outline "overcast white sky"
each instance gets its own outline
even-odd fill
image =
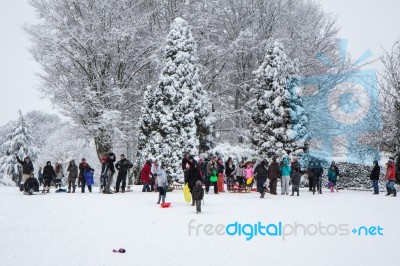
[[[25,113],[35,109],[50,112],[56,112],[48,100],[41,99],[40,94],[35,88],[39,83],[34,73],[39,71],[39,67],[33,60],[28,51],[29,41],[21,26],[26,22],[28,23],[34,21],[34,13],[27,0],[2,0],[0,10],[0,126],[17,118],[17,110],[20,109]],[[357,59],[369,47],[377,58],[382,52],[381,46],[388,50],[394,42],[400,38],[400,0],[387,0],[383,1],[373,0],[320,0],[321,5],[327,11],[338,16],[338,25],[341,29],[341,36],[349,40],[348,51],[353,59]],[[380,69],[379,64],[374,64],[373,67]]]

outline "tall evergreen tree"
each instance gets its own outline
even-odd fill
[[[142,163],[149,158],[157,158],[170,166],[171,174],[181,174],[180,161],[185,150],[195,154],[210,148],[212,127],[209,117],[211,108],[207,94],[199,80],[200,72],[196,54],[197,46],[187,22],[180,18],[176,18],[172,24],[167,40],[164,52],[163,67],[157,87],[153,89],[149,87],[145,94],[141,121],[139,126],[140,130],[138,147],[139,159]]]
[[[308,120],[302,107],[302,101],[297,94],[297,84],[298,70],[294,63],[286,56],[283,45],[276,41],[267,45],[266,54],[262,63],[255,73],[256,77],[255,79],[256,85],[252,90],[256,101],[252,107],[252,118],[256,126],[252,131],[252,142],[257,147],[259,154],[282,155],[291,153],[304,146],[304,142],[307,137],[306,125]]]
[[[7,141],[1,146],[5,154],[0,160],[0,173],[2,174],[3,184],[10,183],[9,181],[10,179],[16,182],[21,178],[22,174],[22,168],[16,160],[16,155],[23,160],[27,156],[31,158],[32,161],[37,158],[38,153],[38,149],[34,145],[34,138],[30,135],[29,130],[29,126],[26,120],[21,111],[19,111],[19,118],[15,126],[10,133],[6,136]]]

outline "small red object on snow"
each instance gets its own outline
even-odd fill
[[[164,202],[166,203],[161,203],[161,207],[163,208],[167,208],[170,207],[171,203],[172,202]]]

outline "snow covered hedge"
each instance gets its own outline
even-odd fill
[[[16,184],[12,179],[11,177],[5,174],[0,174],[0,186],[16,186]]]
[[[370,179],[370,174],[373,167],[374,166],[346,163],[342,162],[337,164],[339,168],[340,175],[336,186],[340,189],[362,189],[360,190],[368,189],[372,189],[372,182]],[[380,176],[379,185],[381,190],[385,190],[385,181],[383,180],[385,175],[385,170],[384,166],[381,166],[381,172]],[[326,188],[328,183],[327,173],[327,169],[324,169],[323,180],[323,184]],[[307,175],[304,175],[302,179],[302,186],[308,186],[308,180]]]

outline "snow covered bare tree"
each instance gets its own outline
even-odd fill
[[[138,156],[142,163],[149,158],[156,158],[168,164],[172,175],[180,174],[181,169],[179,164],[184,152],[188,151],[194,154],[198,154],[199,150],[208,150],[211,145],[212,120],[209,116],[212,108],[207,95],[200,81],[200,71],[197,59],[197,46],[187,22],[180,18],[176,18],[172,24],[168,35],[164,52],[163,68],[159,78],[158,86],[152,90],[150,86],[145,94],[144,105],[142,109],[142,119],[140,123],[139,147]]]
[[[6,142],[1,146],[5,154],[0,160],[0,172],[3,176],[3,179],[6,180],[10,179],[15,182],[19,181],[22,175],[22,168],[17,161],[16,156],[18,156],[22,160],[26,157],[30,157],[32,161],[36,159],[38,154],[38,149],[34,145],[34,138],[30,134],[27,122],[21,111],[19,111],[19,118],[15,126],[10,133],[6,136]]]
[[[30,36],[33,43],[31,51],[35,60],[41,65],[43,71],[40,76],[42,81],[41,89],[45,96],[49,98],[62,113],[84,129],[88,136],[94,138],[99,159],[104,153],[110,152],[114,138],[121,139],[126,134],[130,134],[135,122],[134,115],[138,105],[137,97],[141,94],[140,88],[148,82],[147,78],[151,72],[147,70],[154,55],[154,47],[150,32],[147,27],[146,5],[145,1],[139,2],[131,0],[116,1],[100,0],[96,1],[86,0],[81,1],[69,0],[32,0],[31,4],[35,8],[38,19],[37,23],[26,27],[26,31]]]
[[[256,100],[252,104],[252,118],[255,124],[252,134],[252,140],[257,149],[259,154],[276,155],[280,156],[294,152],[299,148],[303,147],[307,133],[306,129],[307,117],[302,106],[302,102],[297,93],[296,79],[298,78],[298,70],[294,63],[286,56],[283,45],[276,41],[267,45],[265,58],[256,72],[255,70],[256,80],[255,78],[256,86],[251,90]]]

